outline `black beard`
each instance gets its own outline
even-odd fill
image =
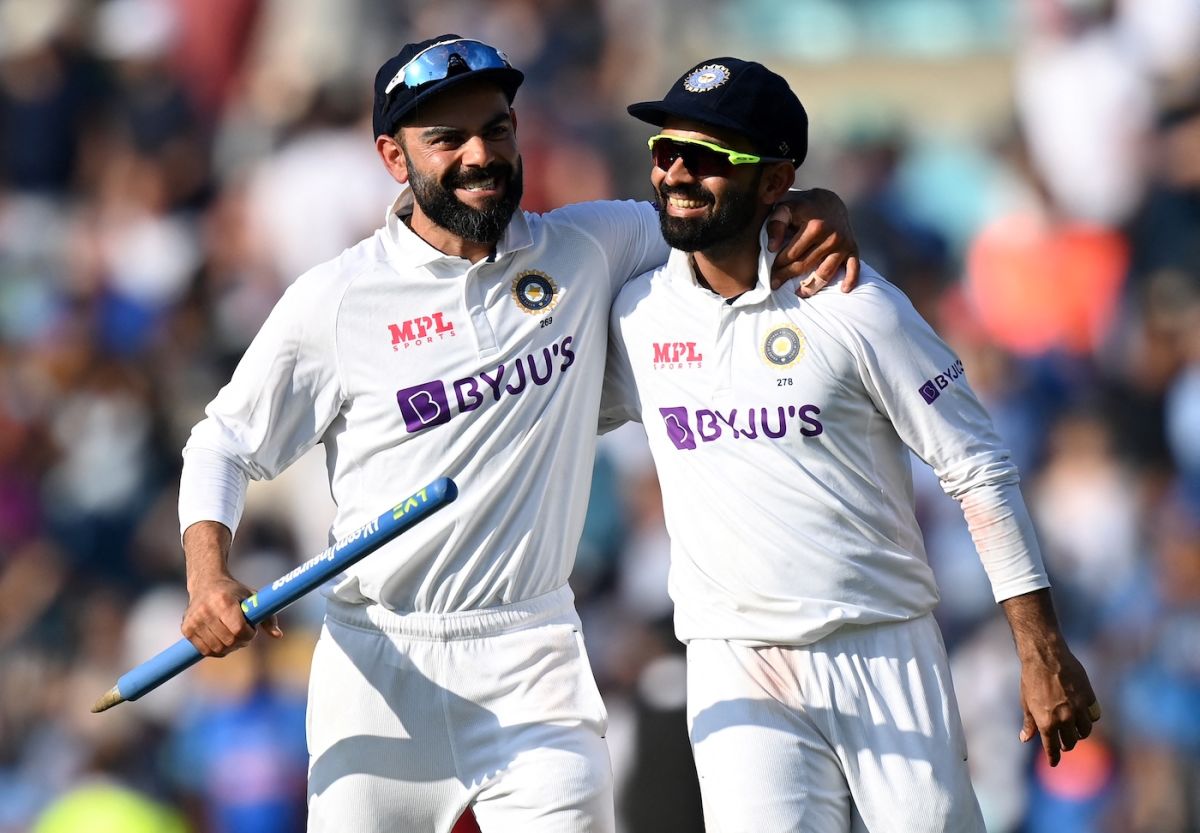
[[[425,215],[438,226],[466,240],[492,246],[501,239],[520,201],[523,191],[523,173],[519,160],[515,167],[504,162],[496,162],[486,168],[461,170],[441,181],[419,173],[408,158],[409,181],[415,201]],[[492,178],[503,187],[502,195],[480,210],[463,203],[455,194],[453,190]]]
[[[668,197],[672,195],[686,199],[705,201],[711,206],[716,202],[713,194],[698,184],[691,188],[661,187],[656,193],[656,203],[659,213],[661,231],[664,239],[672,248],[686,252],[707,251],[740,235],[755,221],[758,207],[754,198],[761,172],[746,189],[728,188],[724,198],[707,217],[688,219],[670,216],[666,209]]]

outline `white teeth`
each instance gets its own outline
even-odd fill
[[[487,180],[482,182],[477,182],[467,186],[465,186],[465,190],[471,191],[490,190],[494,188],[494,180]]]
[[[671,205],[679,208],[690,209],[703,207],[706,202],[695,200],[686,200],[675,197],[670,197],[669,202]]]

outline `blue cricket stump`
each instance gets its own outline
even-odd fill
[[[406,530],[455,500],[459,491],[452,479],[442,477],[436,480],[318,554],[244,600],[241,606],[246,619],[254,627],[376,550]],[[188,639],[182,638],[173,645],[120,677],[115,685],[92,706],[92,713],[99,713],[122,702],[136,700],[202,659],[202,655]]]

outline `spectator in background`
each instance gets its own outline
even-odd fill
[[[1116,0],[1033,0],[1025,4],[1033,23],[1030,35],[1018,51],[1015,81],[1017,110],[1028,135],[1031,160],[1057,209],[1069,219],[1112,227],[1121,224],[1137,205],[1143,183],[1144,143],[1152,118],[1150,82],[1140,62],[1131,60],[1117,14]]]
[[[69,0],[8,0],[0,5],[0,184],[17,192],[46,196],[61,195],[70,187],[80,146],[101,99],[94,62],[70,33],[72,7]]]

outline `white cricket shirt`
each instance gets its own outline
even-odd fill
[[[571,572],[588,500],[611,301],[623,282],[667,258],[655,210],[647,203],[595,202],[566,207],[543,215],[516,212],[494,258],[476,263],[443,254],[412,233],[396,215],[410,212],[411,193],[404,192],[376,234],[302,276],[286,292],[185,445],[180,502],[181,527],[211,519],[236,530],[247,478],[272,478],[318,441],[324,444],[331,491],[338,508],[330,540],[365,523],[438,476],[451,476],[460,488],[459,500],[351,568],[324,592],[351,603],[375,602],[398,612],[451,612],[523,601],[562,587]]]
[[[676,633],[681,639],[716,638],[752,644],[808,644],[847,623],[865,624],[914,618],[931,610],[939,599],[913,508],[910,448],[934,468],[948,494],[960,500],[998,600],[1048,586],[1013,464],[965,379],[963,365],[912,307],[904,294],[867,267],[853,292],[823,291],[808,300],[794,296],[794,281],[771,293],[765,235],[761,237],[758,285],[731,303],[695,282],[687,253],[674,251],[664,266],[627,284],[613,306],[609,364],[601,428],[632,418],[644,422],[661,484],[672,555],[669,589],[676,606]]]

